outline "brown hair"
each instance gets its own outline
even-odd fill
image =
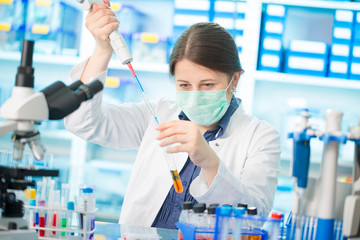
[[[213,70],[225,73],[231,77],[235,72],[243,72],[238,53],[237,47],[231,35],[222,27],[219,24],[210,22],[205,22],[203,23],[198,23],[191,26],[185,30],[176,42],[169,59],[170,74],[174,77],[175,66],[179,61],[186,59],[195,63]]]

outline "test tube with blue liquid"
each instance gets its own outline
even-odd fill
[[[173,182],[175,191],[180,194],[183,190],[183,186],[178,172],[177,169],[174,158],[172,154],[168,154],[165,150],[169,148],[169,146],[164,150],[165,158],[166,158]],[[128,67],[132,74],[142,94],[144,99],[152,114],[158,126],[160,124],[158,119],[149,100],[145,94],[144,90],[131,64],[132,63],[127,63]]]

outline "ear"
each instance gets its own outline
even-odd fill
[[[241,75],[241,72],[235,72],[233,77],[233,81],[231,89],[235,92]]]

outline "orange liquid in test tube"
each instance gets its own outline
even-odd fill
[[[170,170],[174,185],[174,188],[177,193],[181,193],[183,190],[183,186],[179,175],[177,170]]]

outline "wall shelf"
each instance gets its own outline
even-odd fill
[[[54,55],[34,54],[33,61],[35,63],[43,63],[55,65],[74,66],[82,62],[86,58],[68,56]],[[149,72],[160,73],[169,73],[169,65],[164,63],[163,64],[155,63],[157,64],[152,63],[148,63],[140,62],[133,61],[132,64],[136,72],[137,71]],[[0,51],[0,60],[6,61],[10,61],[20,63],[21,53],[19,52],[6,52]],[[128,70],[127,66],[123,65],[115,58],[110,61],[109,68],[113,69]]]
[[[305,75],[301,75],[282,73],[267,71],[257,71],[255,75],[256,81],[265,81],[282,83],[291,84],[300,84],[313,86],[328,87],[347,89],[356,89],[360,90],[360,80],[343,79],[323,77],[309,76]]]
[[[353,2],[339,1],[334,1],[314,0],[263,0],[263,3],[272,4],[278,4],[290,6],[303,7],[321,8],[334,9],[342,9],[347,10],[360,11],[360,3]]]
[[[36,63],[42,63],[60,65],[75,65],[81,62],[81,59],[78,57],[67,56],[51,55],[37,54],[35,53],[33,57],[33,62]],[[0,60],[20,62],[21,54],[20,52],[6,52],[0,51]]]

